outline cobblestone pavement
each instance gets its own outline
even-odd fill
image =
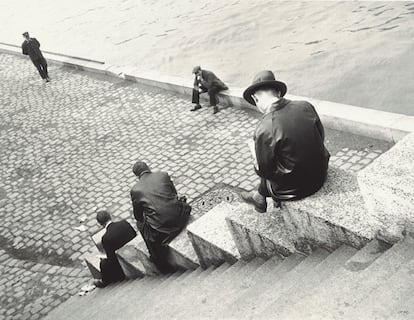
[[[30,60],[2,54],[0,59],[0,208],[2,223],[0,227],[0,268],[2,275],[0,283],[0,319],[38,319],[87,282],[87,273],[82,263],[82,255],[91,249],[90,234],[99,230],[94,217],[96,208],[110,207],[116,217],[131,219],[129,190],[135,179],[130,168],[137,159],[145,159],[153,168],[168,171],[172,176],[180,194],[188,195],[190,202],[220,183],[251,190],[258,181],[252,169],[252,160],[245,140],[251,136],[257,122],[257,115],[238,109],[226,108],[216,115],[206,108],[194,113],[189,111],[191,105],[186,99],[169,93],[123,81],[106,79],[83,72],[54,66],[50,67],[51,83],[43,84]],[[356,172],[391,146],[387,143],[326,129],[327,143],[332,155],[332,164]]]

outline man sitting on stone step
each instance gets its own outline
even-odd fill
[[[202,93],[208,92],[210,101],[210,104],[213,108],[213,114],[216,114],[219,110],[217,104],[217,99],[216,94],[223,90],[227,90],[228,88],[213,72],[206,70],[202,70],[200,66],[195,66],[192,71],[193,74],[195,74],[194,86],[192,96],[192,102],[196,105],[189,111],[195,111],[202,108],[199,101],[201,92]]]
[[[113,222],[110,213],[105,210],[97,212],[96,218],[99,224],[107,230],[103,235],[101,240],[101,244],[106,255],[106,258],[102,259],[101,258],[100,267],[102,279],[94,282],[97,287],[104,287],[108,284],[124,280],[125,276],[118,260],[115,252],[122,247],[136,236],[136,232],[126,220],[122,220],[117,222]]]
[[[131,190],[131,196],[134,216],[137,222],[137,226],[145,242],[150,254],[150,258],[154,263],[161,273],[167,274],[175,271],[175,267],[169,261],[169,257],[170,253],[168,245],[182,230],[186,226],[191,210],[191,206],[186,203],[185,197],[179,198],[175,187],[167,172],[152,172],[145,162],[139,161],[133,165],[133,172],[139,179]]]
[[[281,201],[299,199],[311,195],[320,189],[326,178],[330,154],[324,146],[324,128],[314,107],[306,101],[294,101],[284,98],[287,90],[286,84],[276,80],[272,71],[261,71],[254,78],[252,85],[245,90],[243,95],[245,100],[259,109],[264,115],[257,127],[254,135],[255,153],[257,161],[254,169],[261,179],[257,191],[249,192],[244,192],[240,195],[247,202],[253,204],[257,212],[266,212],[267,208],[266,197],[272,197],[277,207]]]

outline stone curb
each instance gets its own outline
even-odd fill
[[[297,100],[305,100],[310,102],[314,105],[318,112],[324,125],[328,128],[381,140],[392,142],[396,142],[400,140],[409,133],[414,132],[414,116],[405,115],[370,109],[349,105],[303,97],[288,94],[286,98]],[[77,69],[127,80],[142,84],[159,88],[188,96],[192,95],[192,84],[191,77],[187,80],[177,77],[168,76],[151,73],[142,73],[138,76],[131,73],[128,68],[123,70],[114,66],[102,64],[102,62],[89,60],[87,61],[79,58],[66,56],[59,54],[46,53],[44,54],[48,61],[58,65],[72,67]],[[224,105],[257,111],[254,107],[246,102],[242,97],[243,88],[232,87],[231,89],[219,94],[220,102]],[[0,42],[0,53],[4,53],[22,56],[20,49],[13,45],[8,45]]]

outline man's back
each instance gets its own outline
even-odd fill
[[[264,172],[264,177],[273,181],[283,190],[296,190],[299,196],[307,195],[317,190],[323,184],[325,177],[329,159],[329,154],[324,145],[324,131],[322,125],[316,112],[312,105],[304,101],[292,101],[282,98],[263,119],[259,125],[256,132],[256,144],[259,166],[259,170]]]
[[[28,55],[31,59],[32,60],[36,60],[42,58],[43,56],[40,50],[40,44],[36,38],[31,38],[29,39],[24,41],[22,45],[22,48],[23,54]]]
[[[175,231],[182,228],[184,219],[183,214],[183,204],[178,200],[176,190],[168,174],[164,172],[149,172],[142,175],[138,181],[131,190],[131,195],[134,207],[134,215],[137,220],[141,220],[141,217],[137,216],[136,208],[141,208],[145,216],[145,220],[155,229],[162,232],[166,232]]]
[[[102,237],[102,244],[104,248],[107,255],[110,255],[130,241],[136,236],[136,232],[126,220],[122,220],[118,222],[113,222],[108,225],[106,232]]]

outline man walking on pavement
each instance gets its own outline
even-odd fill
[[[227,90],[228,88],[213,72],[206,70],[202,70],[200,66],[195,66],[192,71],[195,76],[193,91],[192,96],[192,102],[196,105],[189,111],[195,111],[202,108],[199,101],[200,95],[202,93],[208,92],[210,101],[210,104],[213,108],[213,114],[216,114],[219,110],[217,106],[217,99],[216,94],[223,90]]]
[[[30,59],[37,69],[41,77],[45,82],[49,82],[50,80],[47,69],[47,63],[40,49],[40,45],[39,41],[35,38],[30,37],[28,32],[24,32],[23,35],[24,39],[25,39],[22,45],[22,53],[25,55],[29,55]]]
[[[280,206],[280,201],[304,198],[314,193],[320,189],[326,178],[330,154],[324,146],[324,128],[314,107],[306,101],[293,101],[283,98],[287,90],[286,84],[276,80],[273,72],[268,70],[257,73],[252,84],[245,90],[243,96],[245,100],[259,109],[264,115],[257,127],[254,135],[255,153],[257,161],[255,170],[261,179],[257,191],[241,193],[243,200],[254,205],[257,212],[266,212],[267,208],[266,197],[272,197],[276,205]]]

